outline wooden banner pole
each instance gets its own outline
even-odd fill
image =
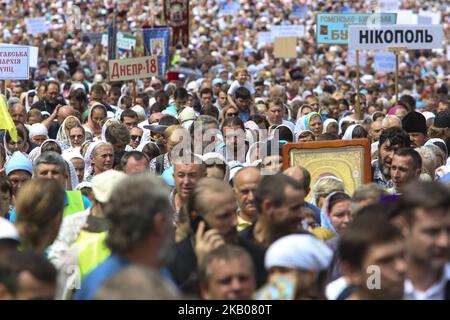
[[[362,120],[362,115],[360,101],[360,69],[359,54],[359,50],[356,50],[356,66],[357,70],[356,89],[357,92],[356,97],[356,102],[355,111],[357,120]]]

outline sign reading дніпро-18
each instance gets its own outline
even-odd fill
[[[415,50],[442,48],[443,32],[443,25],[397,25],[395,26],[382,26],[378,27],[356,26],[349,27],[349,50],[380,50],[392,48],[402,48]]]
[[[339,14],[319,13],[316,17],[316,39],[317,43],[338,44],[348,44],[348,27],[351,25],[396,25],[397,13],[388,13],[360,14],[356,13],[352,14]]]

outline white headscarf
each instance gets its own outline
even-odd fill
[[[91,156],[92,152],[98,145],[102,144],[106,144],[106,142],[102,141],[95,141],[90,144],[87,149],[84,158],[85,166],[84,179],[85,179],[90,176],[93,172],[92,171],[91,160]]]
[[[69,168],[69,176],[71,183],[71,189],[69,189],[65,188],[68,190],[76,190],[76,186],[79,184],[79,180],[74,167],[71,161],[66,159],[64,159]]]
[[[49,142],[54,142],[60,147],[61,147],[60,143],[57,140],[53,139],[47,139],[42,143],[40,147],[37,147],[32,150],[29,154],[29,156],[32,162],[34,163],[34,162],[41,154],[41,150],[44,145]]]
[[[70,138],[68,133],[66,129],[67,121],[72,118],[76,119],[77,120],[79,125],[81,125],[79,119],[74,116],[68,116],[63,122],[59,128],[57,133],[56,140],[58,140],[60,143],[63,149],[68,149],[66,148],[71,147]]]
[[[358,126],[360,125],[358,124],[353,124],[349,126],[346,130],[342,139],[343,140],[352,140],[353,130]]]
[[[107,119],[103,125],[102,127],[102,131],[101,140],[105,142],[106,142],[106,138],[105,134],[108,127],[113,124],[116,123],[116,124],[120,124],[120,122],[118,120],[114,119]]]
[[[329,118],[325,120],[323,124],[323,129],[322,133],[326,133],[327,128],[331,123],[335,123],[338,124],[337,120],[336,120],[332,118]]]
[[[321,271],[327,269],[332,261],[333,253],[327,246],[314,236],[309,234],[292,234],[279,239],[270,245],[265,256],[265,267],[267,270],[273,267],[285,267],[294,269],[298,269],[310,271]]]

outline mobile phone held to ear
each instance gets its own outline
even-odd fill
[[[197,216],[191,219],[191,228],[194,233],[195,234],[196,234],[199,226],[199,224],[202,220],[205,224],[205,232],[209,230],[210,228],[206,221],[202,215],[197,215]]]

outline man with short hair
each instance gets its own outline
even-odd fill
[[[12,104],[9,109],[9,112],[13,120],[23,122],[21,123],[26,123],[27,114],[26,109],[22,103],[18,102],[13,104]]]
[[[393,300],[402,299],[404,291],[404,283],[406,274],[405,245],[401,232],[393,225],[389,221],[386,216],[378,213],[376,214],[367,213],[358,215],[342,236],[338,248],[341,259],[341,269],[350,287],[346,292],[342,292],[338,300],[345,298],[356,300]]]
[[[234,102],[238,108],[239,113],[238,115],[239,117],[244,123],[248,121],[252,112],[251,103],[252,105],[252,99],[250,91],[246,88],[244,87],[240,87],[236,89],[235,94]]]
[[[47,151],[40,155],[34,162],[34,172],[33,177],[40,177],[55,180],[60,184],[61,188],[64,188],[66,179],[68,174],[67,172],[65,160],[58,153],[51,151]],[[65,194],[64,217],[68,216],[74,213],[82,211],[90,207],[91,205],[90,201],[78,190],[65,190]]]
[[[425,117],[420,113],[414,111],[407,114],[402,120],[402,124],[403,128],[409,135],[411,142],[411,148],[417,148],[423,146],[426,142],[428,138],[427,133],[428,127],[427,129],[426,121]]]
[[[75,300],[89,300],[93,299],[98,289],[111,277],[131,264],[138,264],[154,270],[158,270],[166,278],[170,277],[163,268],[167,260],[173,239],[172,208],[168,199],[168,192],[159,179],[151,174],[140,174],[127,177],[114,190],[114,194],[103,210],[109,223],[109,227],[106,237],[106,244],[111,251],[111,255],[102,263],[86,276],[81,284],[81,288],[75,295]]]
[[[113,146],[114,154],[114,167],[120,164],[120,160],[125,152],[125,148],[130,142],[130,133],[126,126],[122,124],[112,124],[105,130],[105,136],[106,142],[109,142]]]
[[[283,173],[286,175],[291,177],[299,182],[305,192],[305,198],[310,193],[310,189],[311,177],[310,172],[305,168],[301,166],[293,166],[286,169]],[[304,206],[312,210],[316,221],[320,226],[321,223],[320,208],[313,204],[309,202],[305,201]]]
[[[120,116],[120,120],[123,125],[125,125],[126,128],[131,131],[132,128],[137,127],[138,123],[138,116],[136,112],[132,110],[128,109],[125,110],[124,109]]]
[[[381,120],[377,120],[372,122],[368,131],[368,137],[371,141],[373,143],[379,141],[380,136],[383,129]]]
[[[66,103],[63,98],[60,94],[60,83],[54,80],[49,81],[44,83],[43,86],[43,90],[44,94],[43,99],[33,104],[30,108],[36,108],[41,111],[45,111],[52,114],[55,109],[58,105],[65,105]]]
[[[391,165],[394,152],[401,147],[410,147],[410,139],[408,134],[402,129],[397,127],[394,127],[383,130],[380,136],[378,151],[378,158],[372,162],[372,181],[378,183],[383,190],[394,187],[392,181],[390,181],[391,177]]]
[[[11,251],[4,254],[0,260],[0,300],[6,299],[23,300],[53,300],[55,295],[57,276],[57,272],[54,266],[46,258],[42,253],[34,251]]]
[[[245,250],[237,246],[229,245],[222,245],[208,254],[199,268],[200,287],[202,300],[251,300],[256,287],[253,264],[251,257]]]
[[[139,151],[132,151],[125,153],[121,160],[121,165],[122,171],[128,175],[136,174],[150,171],[149,170],[149,160],[148,156],[144,153]]]
[[[239,236],[262,246],[267,247],[282,236],[303,231],[302,227],[304,199],[306,194],[301,185],[294,179],[282,173],[277,173],[279,174],[264,176],[261,180],[255,192],[255,199],[259,215],[255,223],[249,227],[240,232]]]
[[[213,92],[211,88],[204,88],[200,91],[199,96],[202,109],[206,107],[207,106],[212,105],[213,101]]]
[[[450,243],[450,191],[444,186],[437,182],[417,182],[412,183],[404,188],[404,193],[399,197],[398,209],[404,220],[402,229],[406,239],[407,247],[407,280],[405,284],[405,298],[419,300],[450,300],[450,265],[449,261]]]
[[[193,156],[192,161],[185,163],[183,158],[178,158],[173,162],[173,166],[174,170],[173,175],[175,186],[174,190],[170,193],[170,198],[172,205],[175,210],[176,214],[175,220],[177,221],[179,213],[182,207],[186,204],[194,189],[199,180],[205,177],[207,172],[206,166],[200,157]]]
[[[235,175],[233,181],[235,194],[239,207],[237,214],[237,230],[241,231],[256,221],[257,217],[257,211],[254,193],[261,179],[261,174],[259,169],[255,167],[246,167],[239,170]]]
[[[391,168],[391,176],[394,187],[386,190],[390,193],[395,194],[401,193],[405,185],[414,180],[418,179],[421,173],[422,167],[422,160],[420,154],[412,148],[401,148],[396,150],[392,159]]]
[[[233,190],[226,182],[213,178],[205,178],[197,183],[186,206],[186,212],[189,216],[187,218],[190,223],[190,228],[188,236],[177,244],[175,248],[175,257],[169,267],[175,281],[183,292],[193,294],[198,294],[198,278],[197,267],[202,264],[207,254],[213,250],[224,244],[232,244],[237,245],[245,249],[251,256],[256,268],[255,276],[258,286],[264,283],[266,275],[263,262],[264,256],[264,248],[258,246],[243,238],[238,237],[236,226],[237,222],[236,215],[237,205]]]
[[[128,146],[127,147],[126,151],[130,151],[130,149],[131,147],[131,150],[135,150],[140,144],[143,138],[144,132],[145,131],[141,128],[137,127],[134,127],[130,129],[130,142]]]

